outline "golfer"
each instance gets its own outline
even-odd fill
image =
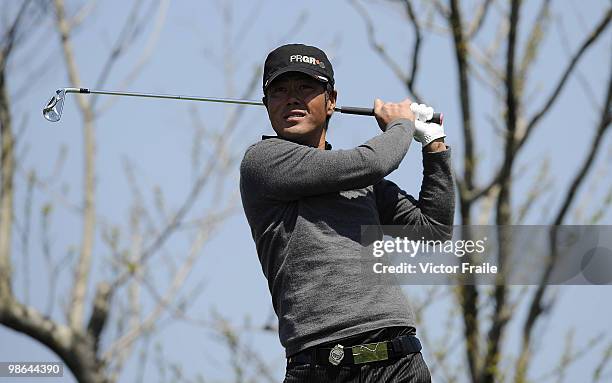
[[[452,229],[455,199],[450,161],[450,148],[444,144],[443,126],[425,122],[424,116],[433,113],[433,109],[405,100],[399,103],[386,103],[376,98],[374,104],[375,117],[382,132],[354,149],[334,151],[325,138],[337,98],[332,66],[324,52],[312,46],[289,44],[273,50],[265,61],[263,77],[263,98],[271,125],[278,136],[265,136],[247,149],[240,167],[240,188],[243,205],[279,323],[279,338],[286,351],[287,362],[285,382],[430,382],[431,377],[420,352],[421,346],[416,336],[414,313],[400,287],[396,285],[370,285],[364,282],[359,262],[363,245],[360,238],[362,225],[380,226],[382,234],[386,225],[415,225],[448,238]],[[413,138],[422,144],[423,178],[418,200],[384,177],[398,167],[406,154]]]

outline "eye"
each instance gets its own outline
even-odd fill
[[[284,93],[286,93],[287,89],[286,87],[282,86],[275,86],[270,89],[270,94],[273,95],[278,95]]]
[[[310,83],[304,83],[299,85],[299,92],[304,96],[313,94],[315,92],[316,88],[316,87],[314,84]]]

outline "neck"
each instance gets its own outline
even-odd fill
[[[326,137],[326,131],[324,128],[313,132],[307,136],[303,136],[299,138],[288,138],[288,139],[301,144],[319,149],[325,149]]]
[[[319,138],[318,142],[315,147],[316,147],[319,149],[325,149],[326,137],[326,130],[324,129],[322,129]]]

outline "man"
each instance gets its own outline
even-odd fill
[[[444,144],[444,131],[440,125],[416,121],[409,100],[398,103],[385,103],[377,98],[374,105],[375,116],[382,133],[351,150],[332,150],[325,138],[337,97],[332,66],[324,52],[312,46],[290,44],[274,49],[265,60],[263,80],[264,101],[275,136],[267,136],[247,149],[240,167],[240,189],[244,208],[264,274],[267,278],[274,308],[279,320],[279,338],[286,350],[287,364],[285,382],[430,382],[429,372],[420,352],[420,344],[415,336],[415,322],[411,308],[399,286],[366,285],[359,265],[362,225],[416,225],[432,232],[449,232],[439,228],[453,226],[454,194],[450,163],[450,148]],[[423,146],[423,183],[417,200],[384,178],[399,166],[414,136]],[[413,108],[420,118],[434,111],[414,103]]]

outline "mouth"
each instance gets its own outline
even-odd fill
[[[306,111],[302,110],[291,110],[283,115],[283,118],[287,121],[299,121],[307,115]]]

